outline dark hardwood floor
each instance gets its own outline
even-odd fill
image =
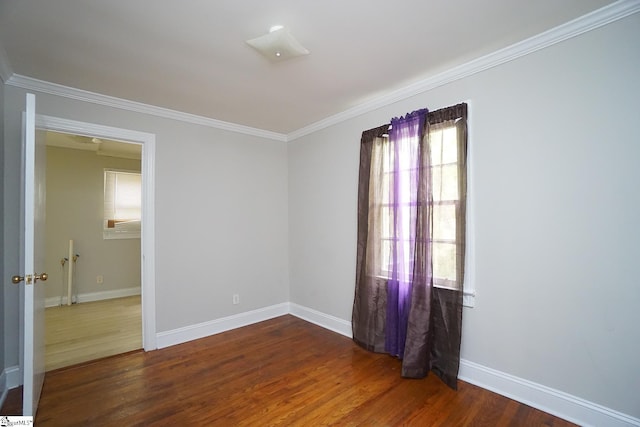
[[[211,426],[318,426],[323,425],[360,426],[569,426],[573,424],[491,392],[461,381],[457,392],[449,389],[433,375],[421,380],[402,379],[399,374],[400,362],[390,356],[370,353],[360,348],[347,338],[291,316],[278,318],[195,341],[148,353],[134,352],[47,373],[36,421],[36,426],[166,425]],[[0,414],[18,414],[20,406],[19,388],[11,392]]]

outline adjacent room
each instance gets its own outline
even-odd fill
[[[48,371],[142,348],[140,235],[141,167],[141,145],[48,131],[45,136],[46,150],[46,194],[45,249],[46,269],[49,273],[45,303],[45,367]]]
[[[309,1],[129,2],[23,0],[0,2],[0,186],[1,192],[0,415],[34,417],[37,425],[159,424],[208,425],[471,425],[640,426],[640,290],[635,269],[640,238],[640,137],[635,125],[640,97],[640,0],[488,1],[313,2]],[[62,349],[57,364],[46,367],[46,339],[75,328],[81,335],[61,340],[89,352],[79,359]],[[44,318],[55,311],[81,313],[65,325]],[[137,181],[135,209],[127,187]],[[121,195],[121,208],[106,208]],[[93,311],[97,303],[115,303]]]

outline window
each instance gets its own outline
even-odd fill
[[[432,218],[431,244],[434,287],[453,289],[463,286],[465,306],[473,306],[474,292],[471,280],[473,273],[469,267],[473,261],[472,230],[473,223],[465,219],[469,213],[469,192],[465,182],[460,183],[460,172],[459,163],[462,159],[464,165],[468,166],[468,156],[461,156],[458,150],[461,137],[466,138],[466,124],[458,120],[446,120],[429,124],[428,144],[432,197],[427,203],[431,206]],[[374,199],[382,202],[371,213],[379,216],[380,238],[376,256],[379,276],[389,279],[395,262],[392,251],[395,235],[398,241],[397,250],[407,254],[414,253],[414,242],[410,238],[416,234],[412,229],[415,218],[413,211],[417,201],[408,196],[417,190],[409,188],[414,180],[411,175],[416,173],[417,165],[409,165],[410,154],[415,148],[412,144],[419,144],[416,139],[398,142],[401,148],[394,150],[386,134],[379,141],[381,177],[381,184],[371,183],[381,189],[381,195]],[[410,257],[399,257],[404,264],[398,270],[406,275],[406,281],[412,273],[414,259]],[[397,188],[398,216],[395,233],[393,229],[395,220],[391,200],[393,188]],[[461,188],[466,188],[467,197],[461,208],[460,194]],[[464,284],[457,279],[464,274]],[[464,265],[461,260],[463,250],[465,252]],[[393,179],[397,179],[399,183],[394,187]],[[394,175],[393,169],[400,171]]]
[[[435,125],[431,127],[429,136],[433,182],[433,253],[434,277],[437,286],[446,287],[452,287],[456,283],[457,275],[457,243],[456,234],[458,229],[457,224],[457,212],[459,208],[458,178],[457,127]]]
[[[141,232],[141,172],[104,169],[104,206],[103,239],[111,239],[140,238]]]
[[[363,131],[361,137],[358,188],[358,217],[355,294],[352,315],[352,329],[354,341],[366,349],[390,354],[402,359],[402,376],[420,378],[431,370],[454,389],[457,382],[463,305],[471,305],[473,293],[468,285],[467,221],[468,133],[467,103],[452,106],[430,112],[425,108],[390,119],[392,123]]]
[[[433,198],[431,202],[433,215],[433,234],[432,241],[434,278],[436,286],[443,287],[453,287],[457,277],[456,260],[456,217],[459,199],[458,194],[457,159],[457,129],[455,125],[431,125],[429,136]],[[383,164],[385,180],[382,186],[382,200],[389,200],[389,195],[390,182],[393,178],[389,165],[396,164],[400,166],[400,177],[402,187],[410,185],[410,179],[402,179],[403,175],[407,176],[412,173],[408,166],[406,158],[402,156],[403,150],[399,150],[400,157],[396,163],[394,157],[394,152],[389,149],[383,149]],[[393,216],[389,204],[384,204],[382,208],[382,231],[381,235],[383,242],[380,246],[382,251],[381,260],[389,260],[385,267],[384,263],[381,275],[388,278],[391,268],[392,259],[391,250]],[[403,236],[410,236],[410,215],[400,213],[401,220],[398,226],[404,228]],[[406,265],[404,271],[411,272],[413,268],[411,259],[407,257],[405,261]],[[410,253],[411,240],[407,239],[403,244],[405,253]],[[408,211],[411,203],[409,199],[400,201],[403,207]],[[409,187],[399,193],[406,195],[410,193]]]

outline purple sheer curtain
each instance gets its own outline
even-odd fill
[[[427,110],[423,109],[392,120],[389,136],[390,153],[389,160],[389,202],[391,236],[390,243],[391,254],[389,269],[390,273],[387,288],[387,305],[385,351],[400,358],[404,357],[404,352],[411,299],[411,292],[413,284],[413,267],[414,263],[418,181],[420,176],[420,143],[424,133]]]

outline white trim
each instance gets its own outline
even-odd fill
[[[156,139],[155,134],[89,123],[42,115],[36,115],[36,124],[38,128],[66,133],[142,144],[142,163],[143,197],[141,251],[142,269],[141,273],[142,283],[142,313],[143,347],[146,352],[156,348],[156,312],[155,289],[155,148]]]
[[[500,394],[551,414],[583,426],[612,426],[619,427],[640,426],[640,419],[636,418],[557,390],[490,368],[483,366],[467,360],[461,360],[459,379]]]
[[[23,383],[23,376],[19,366],[12,366],[4,369],[4,373],[6,374],[6,383],[7,389],[12,389],[21,386]]]
[[[22,385],[22,376],[20,370],[18,366],[14,366],[3,369],[0,373],[0,408],[4,405],[6,398],[8,394],[9,390],[13,389]]]
[[[81,303],[105,300],[133,296],[141,294],[141,287],[131,287],[129,288],[124,288],[104,291],[80,294],[77,295],[77,303]],[[45,308],[53,307],[61,305],[66,305],[67,301],[67,296],[57,296],[55,297],[48,297],[45,301]]]
[[[228,122],[146,104],[74,88],[40,80],[14,73],[6,82],[7,85],[81,101],[155,116],[219,129],[279,141],[286,142],[286,135],[274,132]]]
[[[352,339],[352,331],[351,322],[320,312],[316,310],[293,303],[290,303],[290,314],[309,322]]]
[[[9,388],[7,387],[6,376],[6,370],[3,369],[0,373],[0,409],[3,406],[7,396]]]
[[[156,337],[156,313],[155,240],[155,153],[156,147],[154,134],[151,139],[144,142],[142,148],[142,162],[141,166],[143,175],[142,180],[142,214],[141,235],[142,269],[141,273],[142,297],[143,347],[146,352],[157,348]]]
[[[284,315],[289,314],[289,303],[282,303],[280,304],[271,306],[218,319],[163,332],[157,333],[157,342],[158,348],[163,348],[216,334],[263,321]]]
[[[11,77],[14,74],[10,64],[4,48],[0,42],[0,79],[6,83]]]
[[[347,120],[450,83],[473,75],[553,45],[624,18],[640,11],[640,0],[621,0],[527,39],[455,67],[407,86],[371,100],[292,132],[287,135],[287,141],[291,141]]]
[[[150,133],[118,128],[91,123],[83,122],[39,114],[36,118],[36,127],[43,129],[83,136],[116,140],[125,142],[148,143],[155,141],[155,135]]]
[[[475,192],[475,178],[474,173],[475,159],[474,122],[474,110],[471,100],[464,100],[468,107],[467,126],[467,155],[466,159],[467,165],[467,177],[466,214],[465,223],[466,227],[465,240],[465,260],[463,290],[463,305],[470,308],[475,307],[476,287],[476,234],[475,219],[476,215]]]

